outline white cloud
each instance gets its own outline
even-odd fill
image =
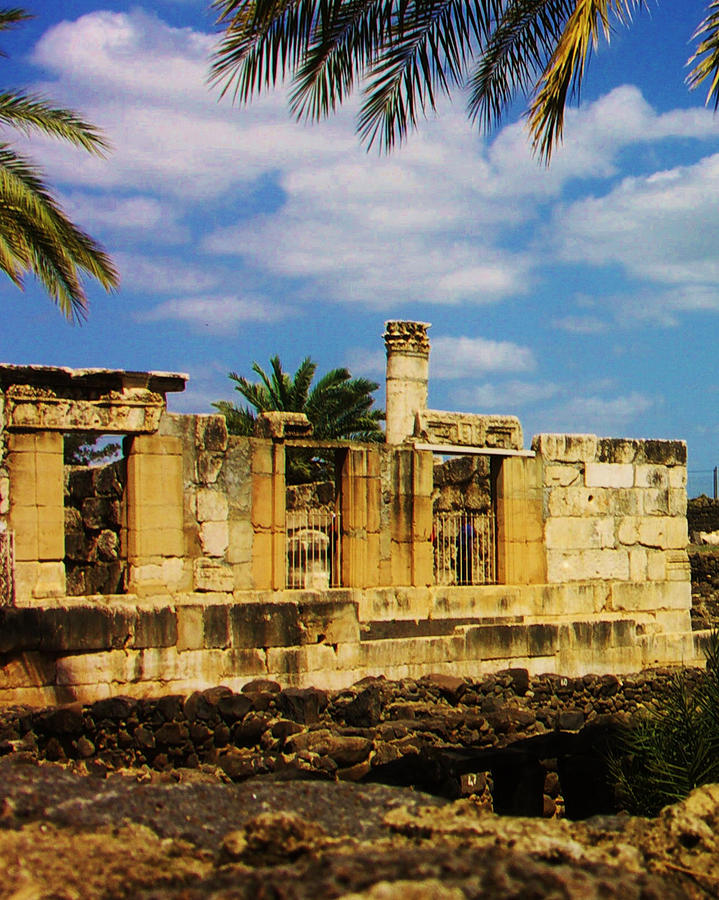
[[[465,409],[503,413],[510,413],[528,405],[533,405],[552,399],[561,391],[559,385],[548,382],[531,382],[516,380],[496,383],[487,382],[473,385],[456,392],[455,399]]]
[[[596,317],[590,316],[566,316],[552,320],[553,327],[557,328],[570,333],[579,334],[600,334],[605,332],[610,328],[608,323]]]
[[[557,150],[549,169],[533,159],[523,126],[509,125],[488,142],[478,136],[459,110],[447,103],[401,150],[388,157],[365,154],[353,132],[352,106],[323,124],[302,126],[290,121],[283,91],[272,92],[250,106],[234,109],[207,85],[209,58],[216,36],[187,28],[174,28],[148,13],[96,11],[52,27],[39,42],[32,58],[56,79],[42,87],[105,128],[115,148],[110,160],[82,159],[74,150],[39,141],[50,179],[77,187],[72,193],[83,208],[82,189],[122,191],[122,201],[101,201],[84,221],[127,232],[132,228],[168,242],[189,238],[182,224],[206,206],[201,247],[216,255],[241,256],[243,266],[265,276],[289,278],[296,297],[349,302],[385,309],[418,302],[439,304],[494,303],[530,293],[548,256],[546,240],[530,251],[507,235],[507,227],[528,228],[572,179],[614,177],[619,152],[626,147],[671,138],[708,139],[719,135],[719,124],[707,109],[680,110],[658,115],[634,86],[620,87],[594,103],[568,113],[565,144]],[[712,256],[719,219],[710,202],[719,179],[719,163],[711,157],[698,167],[628,180],[609,194],[559,208],[552,226],[561,259],[620,264],[636,276],[679,286],[707,284],[719,277],[719,264]],[[164,260],[155,276],[145,263],[123,269],[124,285],[173,293],[211,293],[221,284],[217,274],[182,260]],[[261,217],[248,208],[248,192],[270,183],[275,194],[274,211]],[[243,218],[233,225],[217,227],[209,210],[231,208],[236,203]],[[567,317],[558,328],[598,330],[597,320]],[[699,240],[688,226],[693,213],[704,222]]]
[[[534,370],[536,363],[531,350],[511,342],[490,340],[479,337],[461,337],[439,336],[434,338],[431,343],[430,366],[430,377],[442,379],[461,379],[485,372],[520,372]]]
[[[619,264],[631,275],[648,281],[689,287],[715,285],[719,280],[719,260],[715,252],[719,239],[719,211],[715,199],[719,190],[719,154],[715,154],[694,165],[680,167],[646,176],[626,178],[604,196],[587,198],[556,210],[552,224],[561,257],[566,260],[584,261],[597,265]],[[687,298],[688,308],[695,308],[691,299]]]
[[[636,420],[660,403],[662,398],[652,397],[636,390],[625,394],[613,394],[609,396],[589,393],[583,394],[576,389],[572,394],[565,397],[557,408],[547,414],[547,420],[552,422],[552,430],[580,433],[592,433],[600,435],[617,435],[628,436],[637,432]]]
[[[291,310],[287,308],[280,309],[263,299],[243,298],[227,296],[198,296],[168,300],[137,316],[138,321],[180,320],[196,328],[220,334],[230,331],[236,331],[240,324],[247,322],[274,322],[291,314]]]
[[[83,228],[100,226],[115,232],[141,231],[145,240],[151,236],[161,243],[176,243],[187,239],[187,229],[178,225],[175,211],[170,204],[149,196],[138,195],[127,197],[118,197],[111,194],[94,194],[76,191],[62,195],[60,199],[63,207],[73,220],[82,223]]]
[[[155,294],[207,292],[223,284],[223,273],[217,266],[203,265],[196,262],[185,263],[171,257],[148,257],[135,254],[115,253],[113,257],[120,273],[123,289],[133,289]]]

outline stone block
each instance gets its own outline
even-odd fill
[[[228,536],[228,546],[225,556],[228,563],[234,564],[251,563],[253,546],[253,529],[250,520],[240,519],[237,520],[231,519],[228,524],[229,529]]]
[[[231,644],[230,623],[230,606],[224,603],[209,604],[203,608],[203,646],[207,648],[229,648]]]
[[[635,486],[642,488],[665,489],[669,487],[669,468],[662,466],[645,464],[635,465]]]
[[[413,584],[420,587],[434,584],[433,559],[433,549],[432,544],[428,541],[414,543],[413,552]]]
[[[637,463],[643,463],[666,466],[685,466],[687,459],[687,442],[674,440],[641,440],[636,442],[638,446],[636,459]]]
[[[629,553],[623,549],[596,549],[572,551],[553,550],[547,549],[547,578],[550,583],[560,583],[564,581],[572,581],[597,579],[627,581],[629,577]]]
[[[222,470],[225,458],[223,453],[208,451],[198,451],[195,462],[196,470],[194,474],[194,479],[200,484],[212,484],[216,483]]]
[[[665,516],[669,514],[669,488],[659,489],[647,488],[642,491],[643,511],[644,515],[656,516],[658,515]]]
[[[620,544],[627,546],[631,546],[639,542],[640,526],[643,520],[638,516],[626,516],[620,520],[617,532],[617,537]]]
[[[64,655],[57,659],[57,684],[63,686],[106,684],[124,684],[138,679],[136,665],[140,651],[110,650],[110,651]]]
[[[657,516],[639,520],[639,542],[645,546],[663,549],[684,549],[688,542],[687,522],[685,518],[666,517]]]
[[[556,549],[576,549],[607,548],[615,546],[614,525],[614,519],[610,517],[596,518],[554,517],[548,519],[545,525],[545,538],[547,548]]]
[[[229,543],[229,529],[227,521],[218,522],[214,521],[203,521],[200,527],[199,534],[203,554],[209,557],[222,558],[224,555]]]
[[[672,466],[668,468],[669,487],[677,489],[682,488],[686,488],[687,480],[687,471],[685,466]]]
[[[267,531],[255,531],[253,537],[252,577],[255,589],[272,589],[273,553],[273,535]]]
[[[585,466],[585,487],[599,487],[620,489],[634,487],[634,467],[627,463],[598,463],[588,462]]]
[[[665,554],[666,572],[666,577],[668,581],[688,582],[691,581],[691,567],[687,553],[685,549],[679,550],[667,550]]]
[[[604,489],[604,493],[607,495],[610,514],[623,517],[630,516],[640,516],[644,514],[643,499],[644,489],[635,488],[630,490],[616,490]]]
[[[391,584],[399,586],[409,586],[412,582],[412,544],[409,542],[404,542],[392,541],[391,550]]]
[[[490,660],[510,660],[514,658],[529,657],[529,629],[525,624],[519,625],[484,625],[468,627],[465,633],[465,650],[459,658]]]
[[[12,505],[10,512],[10,527],[15,533],[15,561],[34,561],[38,559],[38,516],[37,507],[33,506],[28,507]]]
[[[44,686],[54,684],[56,679],[56,662],[53,657],[46,654],[30,651],[13,654],[6,656],[0,669],[0,691],[6,691],[10,689],[25,688]]]
[[[66,589],[65,570],[64,561],[39,561],[35,567],[36,579],[32,591],[32,596],[36,599],[61,597],[65,595]]]
[[[252,482],[252,524],[257,528],[271,528],[273,524],[273,479],[271,475],[253,475]]]
[[[641,442],[632,439],[616,438],[599,438],[597,444],[596,462],[623,464],[634,462],[637,456],[638,448]]]
[[[629,551],[629,569],[630,567],[629,577],[631,581],[642,582],[651,577],[648,572],[648,551],[644,548],[640,546],[634,546]]]
[[[532,449],[545,461],[574,462],[586,462],[595,460],[597,444],[597,436],[585,434],[541,434],[534,437],[532,443]]]
[[[269,677],[284,682],[298,681],[302,676],[307,677],[308,673],[334,672],[337,668],[337,656],[333,648],[325,644],[298,647],[269,647],[266,654],[267,660],[267,669]]]
[[[207,591],[230,592],[234,589],[234,574],[231,566],[225,564],[215,559],[200,558],[195,560],[193,564],[194,586],[197,591]]]
[[[300,622],[297,603],[289,602],[254,602],[231,605],[229,612],[229,625],[232,648],[244,648],[288,646],[297,646],[301,644],[303,631]]]
[[[180,651],[200,649],[204,646],[204,628],[203,607],[199,605],[178,605],[176,610],[177,626],[177,650]]]
[[[178,637],[177,618],[174,608],[167,606],[147,609],[138,608],[136,613],[131,647],[138,649],[153,647],[165,647],[176,646]]]
[[[650,549],[647,552],[647,580],[651,581],[660,582],[665,581],[667,577],[667,566],[666,551]]]
[[[544,466],[544,485],[551,487],[560,487],[583,486],[583,466],[575,464],[565,464],[565,465],[553,463]]]
[[[208,415],[195,415],[195,445],[199,450],[224,451],[228,446],[228,434],[225,416],[216,414]]]
[[[669,582],[659,583],[647,582],[643,584],[616,584],[612,586],[612,607],[618,611],[648,611],[664,609],[691,609],[691,588],[689,584],[677,582]]]
[[[251,501],[251,457],[250,438],[241,436],[230,436],[221,478],[223,490],[233,511],[241,513],[249,514]]]
[[[686,517],[687,513],[687,497],[685,488],[669,488],[668,512],[670,516]]]
[[[228,516],[228,501],[226,496],[219,490],[207,488],[199,488],[196,494],[196,502],[197,518],[199,522],[213,521],[216,522],[227,520]]]

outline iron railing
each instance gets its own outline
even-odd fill
[[[286,588],[291,589],[321,589],[341,586],[341,555],[340,522],[339,514],[333,510],[322,508],[290,510],[286,511]]]
[[[11,531],[2,531],[0,534],[0,605],[6,606],[14,604],[15,598],[14,543],[14,533]]]
[[[434,514],[433,531],[434,565],[435,583],[447,585],[475,585],[496,583],[496,539],[495,518],[492,513],[481,514],[466,512],[447,512]]]

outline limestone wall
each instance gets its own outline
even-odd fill
[[[687,547],[686,492],[686,446],[683,442],[609,439],[586,435],[538,435],[532,444],[542,462],[542,476],[547,583],[568,584],[597,580],[606,586],[608,608],[635,617],[640,628],[671,633],[686,632],[690,627],[691,589]]]

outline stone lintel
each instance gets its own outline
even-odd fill
[[[38,365],[15,365],[2,363],[0,367],[0,390],[15,385],[26,385],[49,388],[58,395],[89,399],[94,398],[98,393],[123,392],[129,389],[143,389],[152,393],[164,394],[183,391],[189,378],[187,374],[156,371],[146,372],[99,368],[86,368],[78,369]],[[72,393],[66,394],[69,389]]]
[[[123,434],[152,433],[157,430],[165,402],[163,395],[140,388],[130,388],[123,391],[112,391],[91,398],[61,396],[51,389],[22,384],[9,387],[6,392],[4,413],[5,427],[12,430],[63,431],[86,431]]]
[[[509,416],[460,413],[435,410],[421,410],[416,413],[414,436],[431,445],[453,445],[457,446],[497,448],[512,450],[522,450],[523,440],[521,425],[517,417]]]
[[[255,424],[255,437],[260,437],[276,439],[310,437],[314,428],[304,413],[272,411],[260,413]]]

